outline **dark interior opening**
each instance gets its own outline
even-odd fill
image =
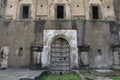
[[[97,51],[99,55],[102,55],[102,51],[103,50],[99,49]]]
[[[23,48],[21,47],[20,46],[18,55],[19,57],[23,56]]]
[[[23,14],[22,18],[28,18],[29,16],[29,6],[23,6]]]
[[[99,13],[98,6],[92,6],[92,13],[93,19],[99,19]]]
[[[64,17],[64,6],[62,5],[58,5],[57,8],[57,19],[63,19]]]
[[[62,72],[60,72],[60,75],[62,75]]]

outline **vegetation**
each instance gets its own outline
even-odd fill
[[[41,76],[40,80],[81,80],[80,77],[81,77],[80,74],[86,78],[89,78],[94,80],[98,77],[108,77],[113,80],[120,80],[120,76],[116,76],[118,75],[114,76],[108,73],[107,74],[105,73],[100,73],[94,70],[80,70],[79,73],[73,74],[74,73],[60,75],[46,74]],[[118,70],[118,72],[119,72],[119,71]]]
[[[72,74],[68,74],[58,75],[48,74],[41,76],[40,80],[81,80],[78,75],[74,74],[70,73]]]
[[[101,76],[99,73],[94,70],[80,70],[79,73],[85,76],[91,77],[95,79],[96,77]]]
[[[119,76],[115,75],[117,76],[112,76],[112,80],[120,80],[120,76]],[[114,69],[115,72],[120,72],[120,69]]]
[[[115,76],[111,78],[114,80],[120,80],[120,76]]]
[[[85,76],[88,76],[93,78],[94,79],[98,77],[105,77],[107,74],[107,78],[108,77],[113,80],[120,80],[120,76],[109,75],[109,73],[105,74],[101,73],[96,72],[98,71],[92,70],[80,70],[79,73]],[[120,71],[120,70],[114,70],[118,72]]]

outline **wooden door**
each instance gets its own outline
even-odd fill
[[[57,38],[59,39],[54,40],[52,44],[51,45],[51,59],[50,63],[51,61],[50,66],[50,72],[55,74],[59,74],[68,73],[70,72],[70,47],[67,41],[68,40],[66,40],[62,38]]]

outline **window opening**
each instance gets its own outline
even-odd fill
[[[29,17],[29,6],[23,6],[23,13],[22,18],[24,18],[24,19]]]
[[[92,13],[93,19],[99,19],[99,13],[98,6],[92,6]]]
[[[63,19],[64,17],[64,6],[62,5],[58,5],[57,8],[57,19]]]

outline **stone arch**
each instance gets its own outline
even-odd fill
[[[62,38],[66,40],[70,46],[71,48],[70,39],[64,35],[60,34],[55,36],[54,36],[51,41],[50,43],[50,47],[52,43],[55,39],[59,38]]]
[[[42,67],[44,68],[48,68],[50,65],[50,54],[51,44],[55,39],[59,38],[63,38],[64,39],[69,43],[70,47],[70,54],[71,66],[70,64],[71,69],[76,69],[78,66],[78,54],[77,49],[78,51],[77,46],[77,31],[75,30],[44,30],[44,45],[43,50],[41,54],[42,58],[41,56]]]

